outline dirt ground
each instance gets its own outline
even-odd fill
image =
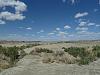
[[[58,63],[46,64],[41,62],[41,57],[37,56],[29,55],[29,54],[27,55],[16,64],[16,66],[5,70],[0,73],[0,75],[100,75],[100,59],[98,59],[98,60],[91,63],[89,65],[81,66],[74,64],[56,64]],[[91,46],[89,47],[96,45],[100,45],[100,43],[89,43],[91,44],[87,43],[61,43],[57,44],[47,45],[42,45],[27,49],[23,50],[27,53],[29,53],[33,50],[38,47],[39,48],[47,48],[53,50],[62,50],[62,47],[70,47],[72,46],[77,47],[75,46],[80,47],[86,47]]]
[[[59,64],[55,63],[51,64],[45,64],[41,62],[41,58],[40,57],[36,57],[31,55],[28,55],[26,56],[17,63],[16,67],[10,68],[2,72],[1,73],[0,75],[100,75],[100,60],[94,62],[89,65],[84,66],[80,66],[73,64]]]

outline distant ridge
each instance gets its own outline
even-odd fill
[[[14,40],[10,41],[6,40],[0,40],[0,44],[15,43],[36,43],[47,42],[45,43],[50,42],[60,43],[63,42],[67,43],[76,42],[100,42],[100,40],[76,40],[72,41],[74,40],[70,41],[18,41]]]

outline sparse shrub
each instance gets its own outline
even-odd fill
[[[0,59],[0,68],[5,69],[9,68],[10,66],[9,62],[5,60]]]
[[[100,46],[96,46],[98,45],[92,47],[94,48],[91,50],[96,51],[100,51]]]
[[[56,51],[52,54],[54,54],[54,56],[63,56],[64,55],[64,51]]]
[[[67,52],[75,57],[79,56],[83,57],[87,55],[87,51],[86,53],[85,48],[77,47],[71,47],[67,48],[63,48],[65,52]]]
[[[22,50],[26,48],[25,44],[24,46],[23,44],[20,48],[20,50]]]
[[[99,53],[98,49],[100,48],[95,48],[95,46],[92,53],[91,53],[85,50],[87,49],[80,47],[70,47],[68,48],[63,48],[65,52],[67,52],[71,55],[75,57],[79,57],[80,59],[77,61],[79,65],[85,65],[90,63],[91,62],[95,61],[97,56],[98,57],[99,57]]]
[[[61,56],[56,60],[59,60],[59,62],[67,64],[75,64],[76,60],[76,58],[68,54],[63,54],[63,56]]]
[[[32,54],[37,53],[38,53],[39,56],[40,54],[43,59],[42,62],[45,63],[55,63],[53,62],[58,63],[73,64],[78,63],[80,65],[88,65],[89,63],[94,61],[98,59],[96,58],[100,58],[100,46],[93,46],[93,49],[89,50],[85,50],[87,49],[83,47],[71,47],[67,48],[63,47],[62,49],[64,49],[64,51],[53,51],[48,49],[42,48],[37,48],[31,52]]]
[[[93,46],[92,52],[93,51],[96,57],[100,58],[100,46]]]
[[[48,53],[53,53],[53,51],[45,48],[35,48],[35,52],[39,53],[43,52]]]
[[[53,53],[41,53],[42,58],[42,62],[45,63],[53,63],[54,62],[54,58],[52,54]]]
[[[98,52],[97,55],[98,58],[100,58],[100,52]]]
[[[34,50],[33,50],[28,54],[35,55],[39,55],[39,53],[38,53]]]
[[[10,67],[8,64],[2,64],[4,63],[0,64],[0,68],[5,69],[6,69]]]
[[[64,47],[62,47],[62,49],[67,49]]]
[[[8,57],[10,57],[12,65],[17,58],[18,60],[18,48],[14,46],[15,47],[7,47],[7,49],[5,55]]]
[[[23,58],[26,54],[27,55],[24,50],[20,50],[19,53],[20,51],[19,58],[19,59]]]
[[[35,48],[35,50],[31,51],[30,54],[35,55],[41,56],[42,58],[42,62],[45,63],[55,63],[53,62],[57,63],[60,63],[73,64],[76,62],[76,58],[68,54],[63,51],[54,51],[44,48]]]
[[[42,62],[45,63],[51,63],[51,61],[52,61],[50,57],[45,57],[47,58],[43,58]]]
[[[40,45],[42,44],[35,43],[33,44],[28,44],[27,43],[26,48],[29,48]]]
[[[15,47],[17,46],[11,47],[6,47],[0,46],[0,59],[3,61],[5,61],[9,63],[9,67],[13,66],[19,59],[19,56],[22,57],[26,54],[25,53],[22,49],[21,47]],[[3,68],[7,67],[7,64],[5,64],[1,63],[1,67]],[[21,53],[19,55],[19,50]],[[2,56],[1,57],[1,55],[2,55]]]
[[[43,58],[42,62],[45,63],[55,63],[53,62],[57,63],[61,63],[70,64],[74,64],[76,61],[75,57],[72,56],[68,54],[58,55],[60,54],[56,55],[49,53],[50,54],[47,53],[41,57],[43,57]]]
[[[34,43],[36,44],[29,44],[23,45],[19,47],[21,51],[22,50],[26,48],[30,48],[35,46],[42,45],[40,44]]]
[[[90,62],[89,58],[85,57],[86,58],[82,58],[81,61],[80,59],[78,64],[81,65],[86,65],[90,63]]]

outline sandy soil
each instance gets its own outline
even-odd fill
[[[7,69],[1,72],[0,75],[100,75],[100,59],[96,60],[98,61],[93,62],[88,65],[83,66],[79,66],[75,64],[59,64],[55,63],[51,64],[46,64],[41,62],[41,57],[33,55],[27,55],[17,63],[15,67]],[[78,46],[83,46],[81,47],[85,46],[84,47],[95,45],[97,44],[79,44],[81,43],[77,44],[74,44],[70,43],[66,44],[62,43],[64,44],[59,44],[45,45],[37,46],[32,48],[26,49],[25,48],[26,53],[31,53],[29,52],[33,50],[37,47],[47,48],[55,50],[61,50],[62,47]]]
[[[36,48],[46,48],[54,51],[59,50],[61,51],[62,49],[62,47],[67,47],[65,48],[72,47],[86,47],[87,49],[88,45],[90,47],[97,45],[100,45],[100,42],[96,43],[98,42],[94,43],[96,42],[92,42],[90,43],[62,43],[54,44],[42,45],[36,46],[32,48],[26,49],[25,50],[26,53],[30,53],[30,51],[34,50]]]
[[[41,62],[41,58],[36,56],[28,55],[26,56],[17,63],[16,67],[10,68],[2,72],[1,73],[0,75],[100,75],[100,60],[94,62],[89,65],[85,66],[80,66],[73,64],[59,64],[55,63],[51,64],[44,64]]]

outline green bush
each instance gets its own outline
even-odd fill
[[[15,63],[15,61],[19,59],[20,56],[21,58],[26,55],[23,49],[24,46],[19,47],[13,46],[15,47],[6,47],[0,46],[0,54],[4,54],[5,56],[10,58],[10,62],[11,64]],[[19,52],[20,50],[20,54],[19,56]]]
[[[89,58],[86,57],[82,58],[81,61],[80,59],[78,64],[81,65],[86,65],[90,63],[90,62]]]
[[[37,48],[34,50],[38,53],[44,52],[49,53],[53,53],[53,51],[45,48]]]
[[[27,55],[24,50],[20,50],[20,54],[19,59],[23,58],[26,54]]]
[[[82,57],[87,56],[88,53],[86,52],[85,48],[79,47],[71,47],[67,48],[63,48],[65,52],[68,52],[69,54],[74,56],[75,57],[79,56]]]
[[[13,64],[16,60],[17,58],[18,60],[18,54],[19,56],[18,51],[19,48],[15,46],[13,47],[8,47],[6,48],[6,52],[4,54],[5,56],[10,57],[10,62]]]
[[[94,61],[95,60],[97,59],[95,58],[100,56],[100,51],[98,50],[100,50],[98,46],[94,47],[93,48],[92,53],[91,53],[85,50],[87,49],[80,47],[75,47],[63,48],[65,47],[61,48],[65,50],[64,51],[69,53],[71,55],[75,57],[79,57],[81,59],[79,60],[78,61],[79,65],[84,65],[89,64],[89,63]]]
[[[92,51],[100,51],[100,46],[96,46],[98,45],[94,46],[93,47]]]
[[[93,51],[96,57],[100,58],[100,46],[93,46],[92,52]]]
[[[24,46],[23,44],[20,48],[20,50],[22,50],[26,48],[25,44]]]
[[[28,44],[27,43],[26,48],[28,48],[40,45],[41,44],[34,43],[36,44]]]

